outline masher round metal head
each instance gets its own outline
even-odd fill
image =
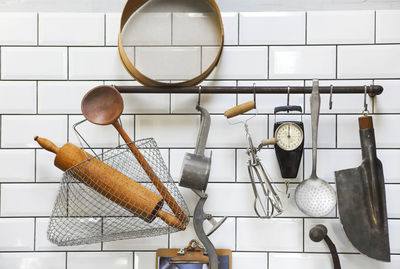
[[[86,119],[95,124],[102,125],[108,125],[116,122],[119,117],[122,113],[124,108],[124,104],[121,95],[117,89],[112,86],[105,85],[101,85],[94,88],[87,93],[83,98],[81,104],[81,109],[83,114]]]

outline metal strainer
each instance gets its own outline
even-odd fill
[[[320,102],[320,98],[318,80],[314,80],[310,101],[311,105],[312,137],[312,160],[313,158],[312,171],[310,177],[297,186],[295,193],[295,202],[300,210],[307,215],[314,217],[319,217],[327,215],[332,211],[336,204],[336,192],[327,182],[319,178],[316,173],[317,149],[318,126],[319,122]]]

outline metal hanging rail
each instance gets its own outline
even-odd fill
[[[254,93],[259,94],[288,94],[288,86],[270,87],[272,86],[255,86],[257,87],[249,86],[201,86],[201,93],[206,94],[233,94],[237,93],[244,94],[250,94]],[[159,87],[137,86],[113,86],[122,93],[169,93],[188,94],[199,93],[199,86],[191,87]],[[332,91],[333,94],[364,94],[366,89],[369,96],[373,97],[379,95],[383,92],[383,87],[378,85],[373,85],[369,86],[333,86]],[[294,86],[290,86],[290,94],[304,94],[311,93],[312,87]],[[325,94],[331,93],[331,86],[320,86],[320,93]]]

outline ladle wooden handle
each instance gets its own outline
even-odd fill
[[[224,114],[227,118],[231,118],[249,111],[254,108],[255,108],[255,102],[253,101],[248,101],[250,102],[243,103],[239,105],[234,107],[227,110]]]
[[[132,141],[119,122],[115,121],[113,125],[126,143],[127,143],[131,151],[148,176],[163,198],[170,208],[181,222],[181,226],[185,226],[185,224],[188,220],[187,217],[175,200],[153,170],[147,161]]]

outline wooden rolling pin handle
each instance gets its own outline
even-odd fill
[[[277,139],[275,138],[272,138],[268,139],[263,139],[261,142],[262,145],[264,146],[269,145],[273,145],[277,143]]]
[[[249,111],[255,108],[255,103],[254,101],[250,101],[245,103],[244,103],[234,107],[227,110],[224,114],[227,118],[231,118]]]
[[[173,215],[168,213],[161,210],[160,209],[157,213],[157,216],[161,218],[164,222],[168,224],[169,226],[177,228],[181,230],[185,230],[186,229],[186,225],[183,224],[182,221]]]
[[[43,148],[56,154],[57,154],[60,149],[60,148],[55,145],[54,143],[49,140],[45,138],[41,138],[35,135],[34,140],[38,142],[39,145]]]

